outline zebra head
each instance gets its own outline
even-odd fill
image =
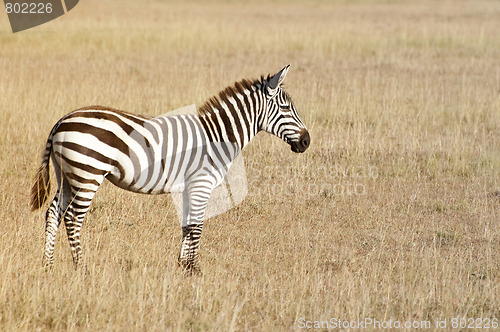
[[[283,69],[273,76],[264,81],[264,92],[267,102],[264,111],[264,115],[261,129],[278,137],[290,145],[293,152],[300,153],[304,152],[309,147],[310,141],[310,136],[304,124],[300,118],[297,112],[293,102],[289,94],[280,87],[284,80],[289,69],[290,65],[286,65]]]

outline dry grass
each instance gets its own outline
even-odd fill
[[[87,0],[56,21],[22,33],[11,34],[5,14],[0,17],[0,330],[247,330],[262,331],[299,329],[299,318],[313,320],[374,318],[380,320],[435,320],[455,317],[500,318],[500,97],[500,3],[494,1],[406,2],[262,2],[244,5],[233,1],[183,4],[149,1],[117,3]],[[46,274],[41,267],[45,210],[31,214],[28,208],[29,189],[50,127],[64,114],[78,107],[98,103],[152,116],[205,99],[236,80],[274,72],[289,63],[293,65],[285,83],[311,132],[312,146],[304,155],[294,155],[285,143],[262,134],[244,152],[250,185],[248,197],[236,208],[206,222],[201,251],[203,278],[184,278],[176,265],[181,233],[170,197],[135,195],[106,184],[99,191],[83,229],[83,247],[89,275],[73,271],[63,227],[59,233],[54,270]]]

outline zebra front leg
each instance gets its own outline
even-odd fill
[[[199,264],[199,259],[198,252],[201,236],[203,224],[195,224],[182,227],[182,233],[183,231],[181,248],[178,260],[180,266],[190,275],[194,274],[201,275],[201,270]]]
[[[181,248],[178,260],[181,267],[190,275],[194,274],[201,275],[201,271],[199,263],[199,256],[198,252],[201,238],[204,215],[213,185],[213,180],[209,178],[207,179],[191,180],[187,187],[183,193],[183,209],[182,232],[183,234]]]

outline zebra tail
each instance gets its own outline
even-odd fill
[[[35,182],[31,190],[31,199],[30,203],[31,211],[34,211],[40,208],[47,199],[50,188],[50,180],[49,167],[50,155],[52,151],[52,140],[53,134],[55,127],[54,128],[49,136],[43,156],[41,165],[38,170],[35,177]]]

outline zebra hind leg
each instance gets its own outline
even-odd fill
[[[78,215],[77,217],[75,214],[74,208],[70,205],[67,212],[64,217],[64,221],[67,235],[71,250],[74,266],[75,269],[77,269],[82,256],[82,251],[80,239],[80,231],[83,223],[83,219]]]
[[[81,229],[86,215],[96,191],[91,189],[79,189],[79,191],[72,194],[72,199],[68,207],[67,212],[64,217],[65,226],[68,239],[71,250],[74,266],[77,270],[81,261],[83,253],[81,245],[80,236]],[[104,180],[100,179],[99,184]],[[83,270],[86,270],[85,265]]]
[[[44,246],[43,265],[46,269],[50,268],[53,264],[54,260],[54,254],[56,235],[62,219],[65,214],[71,195],[71,191],[66,178],[62,174],[58,163],[54,161],[54,167],[58,184],[58,188],[53,200],[46,213],[45,242]]]
[[[46,269],[50,268],[53,264],[54,260],[54,256],[55,242],[57,231],[60,224],[61,218],[61,209],[59,204],[60,194],[59,189],[54,198],[46,213],[45,240],[43,260],[43,265]]]

